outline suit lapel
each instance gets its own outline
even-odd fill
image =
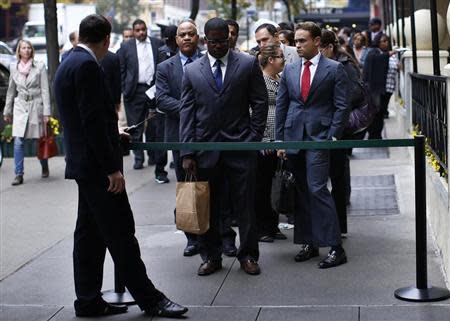
[[[130,45],[131,55],[134,61],[135,72],[133,73],[136,75],[138,75],[139,69],[139,63],[138,58],[136,41],[135,39],[131,39],[130,42],[131,42]]]
[[[30,87],[29,86],[35,78],[36,77],[38,73],[38,69],[34,61],[33,60],[33,64],[27,77],[26,76],[25,85],[26,87]]]
[[[300,60],[300,61],[294,69],[293,72],[292,77],[294,77],[294,81],[292,83],[296,84],[295,88],[294,89],[295,97],[297,97],[300,101],[304,101],[301,98],[301,75],[303,63],[303,60]]]
[[[212,87],[214,91],[218,92],[212,71],[208,57],[208,55],[204,55],[201,59],[200,57],[201,61],[200,62],[201,66],[200,70],[210,86]]]
[[[155,39],[149,36],[152,49],[154,65],[155,66],[155,70],[156,72],[156,67],[158,60],[158,49],[159,45]]]
[[[227,65],[224,82],[222,88],[221,92],[224,92],[231,82],[231,78],[232,79],[234,74],[238,68],[239,66],[239,59],[237,55],[235,55],[230,49],[229,53]]]
[[[327,76],[328,72],[328,63],[327,65],[325,59],[321,54],[320,58],[314,77],[311,85],[307,100],[309,99],[320,84],[325,77]]]
[[[181,92],[181,88],[183,75],[183,67],[181,63],[181,59],[179,53],[177,53],[171,63],[173,67],[174,77],[176,84],[178,92]]]

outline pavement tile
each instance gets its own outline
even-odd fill
[[[62,307],[54,306],[10,306],[0,305],[0,320],[5,321],[46,321],[51,319]]]
[[[413,306],[399,306],[377,307],[361,307],[360,312],[360,321],[450,321],[450,305],[443,306],[431,305],[427,305]]]
[[[257,321],[358,321],[358,307],[309,307],[287,308],[283,307],[267,308],[263,307],[258,317]]]

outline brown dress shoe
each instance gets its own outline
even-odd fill
[[[204,276],[209,275],[221,269],[222,269],[222,265],[221,261],[212,261],[208,260],[208,261],[203,262],[200,266],[198,270],[198,275],[200,276]]]
[[[49,176],[49,170],[47,169],[48,170],[43,170],[41,176],[43,178],[48,178]]]
[[[261,273],[260,267],[259,267],[258,263],[254,260],[250,259],[250,260],[241,261],[240,264],[241,264],[241,268],[248,274],[253,275],[257,275]]]

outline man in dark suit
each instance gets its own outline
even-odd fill
[[[99,62],[102,68],[105,75],[107,87],[109,91],[110,97],[112,98],[116,111],[119,112],[121,100],[121,84],[120,61],[118,55],[108,50],[104,58]]]
[[[322,141],[339,139],[342,134],[350,113],[347,97],[349,83],[343,65],[320,54],[319,49],[321,34],[321,30],[315,23],[307,22],[298,25],[295,34],[295,41],[298,52],[303,60],[285,67],[278,92],[276,110],[276,139],[283,141]],[[329,174],[329,150],[287,150],[288,167],[292,170],[299,188],[299,205],[295,214],[294,242],[301,245],[300,251],[295,258],[296,262],[305,261],[319,254],[319,247],[331,246],[328,256],[318,264],[320,268],[326,268],[333,267],[346,262],[346,255],[341,243],[341,237],[335,205],[327,185]],[[279,156],[286,157],[286,151],[280,149]]]
[[[376,47],[379,40],[383,34],[382,26],[382,22],[380,18],[378,17],[374,17],[370,19],[369,24],[369,30],[367,30],[368,39],[368,43],[369,47]]]
[[[125,182],[122,172],[122,160],[116,112],[105,82],[105,76],[98,62],[106,55],[110,41],[111,26],[105,17],[98,15],[90,15],[81,21],[79,31],[80,43],[59,67],[55,76],[54,91],[64,130],[64,142],[66,150],[66,165],[65,178],[77,180],[79,195],[78,217],[74,234],[74,245],[73,256],[76,299],[74,304],[76,315],[82,317],[91,317],[122,313],[127,311],[127,306],[113,306],[103,301],[101,291],[105,253],[108,248],[116,267],[121,273],[125,285],[141,309],[152,315],[164,315],[172,317],[178,317],[185,313],[187,309],[167,299],[163,293],[157,290],[147,276],[145,266],[141,259],[138,242],[134,235],[135,231],[133,216],[125,189]]]
[[[150,99],[146,93],[154,85],[158,55],[158,48],[164,44],[161,40],[147,36],[147,28],[144,21],[137,19],[133,24],[133,31],[135,40],[125,41],[118,52],[121,64],[122,84],[122,88],[128,125],[134,125],[144,121],[149,111],[156,111],[155,99]],[[148,151],[149,165],[156,163],[155,172],[155,180],[159,183],[168,183],[167,172],[163,169],[167,163],[167,151]],[[156,116],[148,122],[146,134],[146,141],[162,141],[164,136],[163,122],[164,116],[156,112]],[[134,151],[135,158],[134,169],[139,169],[143,168],[144,158],[144,151]],[[142,141],[144,126],[139,126],[137,130],[133,135],[133,139],[137,141]]]
[[[159,64],[157,68],[156,83],[156,104],[159,111],[165,112],[165,142],[179,142],[179,112],[181,93],[182,80],[184,71],[187,65],[195,61],[202,56],[197,47],[199,38],[196,25],[193,21],[185,21],[178,26],[176,39],[179,49],[178,53],[173,57]],[[190,233],[185,233],[187,238],[187,245],[184,250],[184,256],[192,256],[198,253],[197,236]],[[180,157],[180,152],[177,150],[173,152],[176,177],[178,182],[185,182],[185,173],[182,167]]]
[[[221,18],[212,18],[205,25],[205,38],[209,52],[205,56],[186,66],[184,75],[180,111],[180,141],[185,142],[224,142],[261,141],[264,132],[268,109],[267,92],[260,67],[255,57],[229,50],[229,31],[227,23]],[[258,262],[259,254],[258,242],[255,227],[254,198],[257,153],[253,151],[193,151],[185,150],[181,152],[184,168],[188,174],[194,174],[200,180],[208,180],[210,185],[211,204],[210,229],[203,235],[199,236],[200,253],[203,261],[198,270],[198,275],[208,275],[222,268],[220,225],[222,187],[226,176],[233,202],[232,206],[239,216],[240,245],[237,256],[243,270],[249,274],[260,274]]]
[[[165,45],[159,48],[158,49],[158,64],[174,56],[178,51],[178,47],[176,38],[177,32],[177,26],[173,25],[170,25],[165,27],[163,32],[163,36],[165,40]]]

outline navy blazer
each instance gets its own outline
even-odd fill
[[[137,52],[137,48],[135,39],[131,39],[122,43],[118,53],[120,59],[122,87],[123,94],[125,99],[133,98],[138,82],[139,74],[139,66]],[[155,78],[156,72],[156,68],[158,61],[158,48],[164,45],[163,41],[157,38],[149,37],[151,44],[152,49],[155,72],[152,82],[153,83]]]
[[[180,54],[178,52],[176,55],[159,64],[157,68],[156,79],[156,107],[166,115],[165,120],[165,141],[170,142],[179,142],[179,112],[183,74],[183,68],[181,62]],[[199,53],[200,57],[198,59],[203,55]]]
[[[266,85],[257,59],[253,56],[241,53],[230,51],[224,82],[221,91],[217,89],[213,76],[209,60],[207,55],[186,66],[183,81],[180,109],[180,142],[240,142],[261,141],[266,124],[268,109],[268,101]],[[187,151],[182,151],[180,156],[194,156],[200,168],[211,168],[218,162],[220,151],[203,151],[199,152]],[[253,110],[251,116],[249,109]]]
[[[96,61],[86,50],[77,46],[72,52],[61,64],[57,70],[54,82],[54,90],[56,101],[64,131],[64,141],[66,156],[66,166],[65,177],[69,179],[85,180],[102,178],[121,169],[122,165],[122,156],[119,143],[119,136],[117,122],[117,115],[113,102],[109,96],[105,81],[105,75]]]
[[[340,138],[347,123],[350,111],[350,106],[348,100],[349,80],[342,64],[321,55],[306,101],[302,100],[300,90],[302,61],[286,65],[281,78],[277,96],[276,111],[276,139],[282,141],[311,141],[330,140],[334,137]],[[296,153],[295,150],[288,153]]]
[[[121,100],[121,80],[120,65],[120,61],[118,55],[109,51],[108,51],[106,55],[100,62],[106,77],[106,81],[110,95],[113,99],[114,104],[116,105],[120,104]]]

